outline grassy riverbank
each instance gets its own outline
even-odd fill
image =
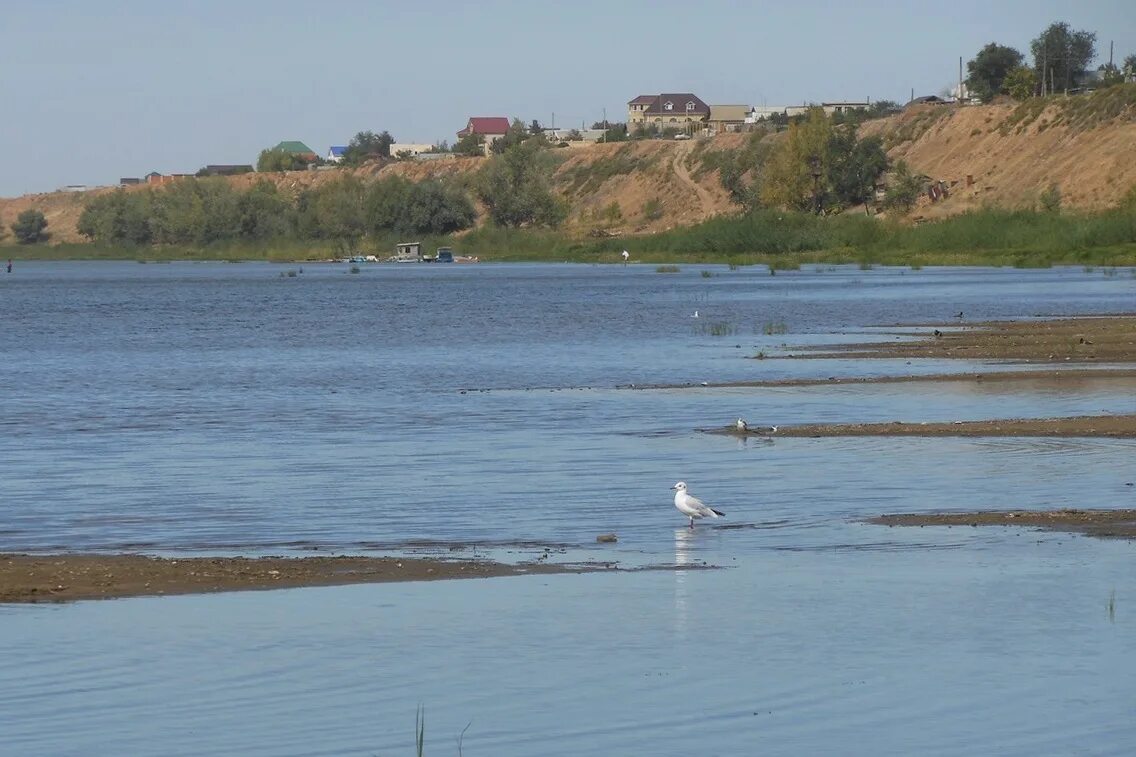
[[[655,263],[702,263],[763,264],[788,270],[804,264],[977,265],[1036,267],[1065,264],[1111,266],[1136,264],[1136,205],[1095,214],[1064,214],[1043,212],[986,210],[914,226],[854,215],[820,218],[810,215],[764,210],[742,216],[723,217],[653,235],[604,238],[576,237],[557,232],[504,229],[487,226],[456,237],[421,236],[424,251],[448,244],[460,254],[476,255],[487,261],[616,263],[625,248],[635,261]],[[96,244],[13,246],[0,249],[0,255],[26,260],[131,259],[150,261],[189,260],[231,260],[306,261],[342,257],[342,249],[331,243],[284,239],[262,244],[229,243],[203,247],[113,247]],[[365,241],[358,250],[386,257],[399,239],[392,237]]]

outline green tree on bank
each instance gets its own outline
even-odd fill
[[[350,166],[358,166],[369,160],[391,158],[391,146],[395,140],[389,132],[385,130],[379,134],[369,131],[358,132],[349,143],[343,157],[343,162]]]
[[[10,227],[19,244],[32,244],[46,240],[48,236],[45,231],[48,223],[43,213],[34,209],[28,209],[19,214],[16,221]]]
[[[276,149],[265,149],[259,154],[256,166],[257,172],[279,172],[305,169],[309,162],[300,156],[284,150]]]
[[[1067,22],[1055,22],[1048,27],[1030,44],[1037,76],[1042,85],[1042,94],[1071,89],[1077,85],[1096,55],[1095,46],[1096,36],[1094,32],[1072,30]]]
[[[551,192],[551,176],[555,161],[546,147],[547,143],[542,138],[526,140],[493,157],[480,174],[477,185],[478,195],[488,208],[490,218],[494,224],[503,227],[542,226],[557,227],[567,214],[566,206]]]
[[[223,179],[183,180],[163,188],[132,191],[119,190],[89,198],[79,219],[77,230],[91,240],[108,244],[205,246],[230,242],[258,243],[285,238],[329,241],[342,250],[352,250],[363,237],[393,231],[404,233],[452,233],[472,226],[477,216],[471,200],[458,185],[435,180],[413,183],[398,178],[382,180],[369,185],[348,174],[293,196],[285,195],[271,182],[263,179],[247,190],[236,189]]]
[[[855,126],[847,124],[835,128],[821,108],[812,108],[803,122],[790,124],[787,138],[774,152],[765,168],[761,182],[760,199],[765,205],[803,211],[818,212],[834,203],[844,206],[863,203],[870,197],[877,179],[889,166],[880,137],[857,138]]]
[[[966,82],[971,93],[984,101],[988,101],[998,94],[1008,94],[1005,83],[1008,74],[1022,64],[1024,57],[1018,50],[992,42],[983,47],[975,57],[967,63],[968,76]]]

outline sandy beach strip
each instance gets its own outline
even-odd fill
[[[995,526],[1015,526],[1076,533],[1102,538],[1136,539],[1136,509],[1102,510],[1063,509],[1052,511],[1022,510],[923,514],[888,514],[869,519],[868,523],[890,526],[958,526],[962,527]]]
[[[457,561],[422,558],[382,557],[214,557],[164,558],[133,554],[109,555],[40,555],[0,554],[0,602],[51,602],[110,598],[374,583],[498,577],[537,574],[581,573],[616,569],[609,562],[559,564],[545,562],[510,564],[484,560]]]

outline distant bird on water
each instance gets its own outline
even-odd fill
[[[954,315],[955,318],[963,318],[964,315],[963,311],[960,311]]]
[[[739,417],[736,421],[735,426],[736,430],[740,432],[745,432],[748,430],[748,426],[746,422],[743,418]]]
[[[691,317],[694,318],[699,318],[699,311],[697,310],[695,310]]]
[[[708,517],[715,518],[724,517],[725,513],[709,507],[699,500],[687,493],[687,485],[681,481],[675,484],[672,489],[676,490],[674,501],[675,506],[681,513],[689,518],[689,528],[694,529],[694,519]]]

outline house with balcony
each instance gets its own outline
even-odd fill
[[[627,124],[630,131],[653,125],[660,130],[669,128],[681,131],[689,131],[700,128],[710,118],[711,108],[693,93],[664,93],[657,95],[641,95],[628,102]]]

